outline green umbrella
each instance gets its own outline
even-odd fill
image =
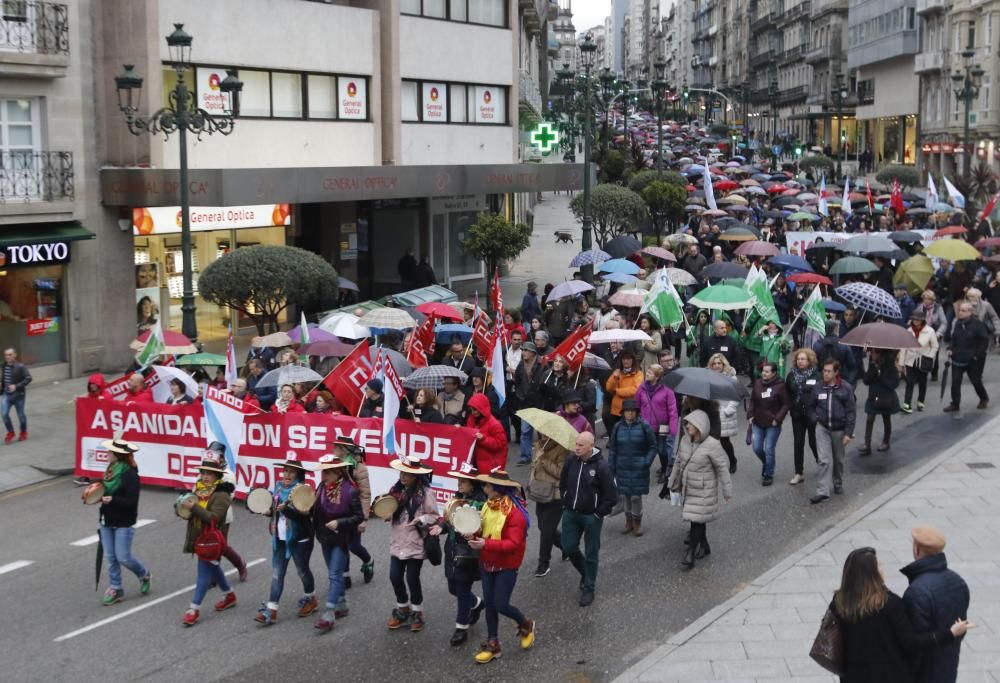
[[[726,284],[716,284],[702,290],[690,299],[689,303],[699,308],[721,310],[730,310],[745,309],[752,306],[751,296],[744,288]]]
[[[798,211],[788,216],[785,220],[788,221],[812,221],[818,218],[818,215],[803,211]]]
[[[894,284],[905,284],[910,294],[917,294],[923,291],[933,276],[935,270],[933,264],[929,258],[921,254],[917,254],[899,264],[893,279]]]
[[[856,274],[868,272],[875,272],[879,270],[878,266],[866,258],[853,256],[845,256],[837,260],[829,270],[830,274],[835,275]]]
[[[226,357],[220,354],[204,353],[196,353],[182,356],[176,360],[175,366],[226,366]]]

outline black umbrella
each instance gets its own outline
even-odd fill
[[[774,210],[768,210],[763,213],[763,217],[767,218],[779,220],[783,220],[789,213],[784,211]]]
[[[641,242],[630,236],[626,235],[621,235],[609,241],[604,247],[604,251],[616,258],[624,258],[641,250],[642,246]]]
[[[706,368],[689,367],[676,369],[664,375],[664,383],[679,394],[701,398],[707,400],[726,400],[741,401],[745,393],[745,389],[735,379]]]
[[[915,231],[907,231],[894,231],[889,236],[890,240],[896,243],[909,243],[920,242],[923,238],[921,234]]]
[[[949,372],[951,365],[951,361],[947,360],[944,364],[940,385],[940,399],[942,402],[948,385],[948,378]]]
[[[720,262],[716,263],[711,263],[702,270],[701,275],[703,279],[745,278],[748,273],[748,269],[736,263],[730,262]]]
[[[100,529],[98,529],[98,535],[99,539],[97,544],[96,555],[95,578],[95,591],[99,588],[103,564],[103,544],[100,540]]]

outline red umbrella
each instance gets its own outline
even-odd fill
[[[795,273],[786,277],[786,280],[798,284],[811,284],[832,285],[833,284],[830,278],[816,273]]]
[[[716,189],[725,191],[728,190],[734,190],[739,188],[739,184],[733,181],[729,180],[724,180],[719,182],[714,183],[713,187]]]
[[[956,225],[951,225],[940,229],[935,232],[932,237],[935,238],[968,233],[968,229],[964,227]]]
[[[776,256],[781,252],[773,243],[756,240],[758,241],[748,241],[743,243],[735,249],[735,253],[739,255],[769,257]]]
[[[198,351],[197,347],[183,334],[169,330],[162,331],[165,348],[164,353],[170,355],[179,355],[197,353]],[[141,350],[145,345],[149,338],[152,330],[147,330],[141,334],[130,344],[130,348],[137,351]]]
[[[780,183],[777,183],[766,189],[769,194],[778,194],[783,192],[787,190],[786,186]]]
[[[692,192],[696,190],[696,187],[693,185],[689,184],[685,187],[688,192]]]
[[[995,247],[1000,246],[1000,237],[991,237],[989,238],[983,238],[976,242],[975,246],[980,249],[991,247]]]
[[[785,190],[780,194],[783,196],[795,196],[800,193],[800,190],[796,188],[790,188]]]
[[[415,310],[428,316],[432,315],[440,319],[456,320],[460,322],[464,319],[463,315],[457,311],[454,307],[448,305],[440,302],[427,302],[417,306]]]
[[[671,262],[676,262],[676,257],[669,251],[661,247],[655,246],[649,246],[642,249],[641,252],[647,254],[656,258]]]

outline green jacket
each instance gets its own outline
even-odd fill
[[[193,515],[188,519],[183,553],[193,553],[195,541],[202,529],[214,519],[218,528],[224,535],[228,537],[228,524],[226,524],[226,517],[231,501],[232,484],[223,482],[209,498],[207,506],[203,508],[197,503],[191,508]]]

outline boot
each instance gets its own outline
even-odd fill
[[[689,569],[693,568],[695,564],[695,549],[693,546],[689,545],[681,562],[682,567]]]
[[[643,531],[641,529],[641,525],[642,515],[635,515],[633,518],[633,523],[632,534],[636,537],[640,537],[643,535]]]
[[[871,450],[870,444],[866,443],[864,446],[858,449],[858,455],[862,457],[870,456]]]
[[[631,514],[626,513],[626,523],[625,527],[621,533],[624,535],[628,535],[632,532],[634,527],[633,518]]]
[[[696,559],[701,559],[708,555],[712,552],[706,538],[699,543],[694,555]]]
[[[405,625],[409,622],[411,612],[409,607],[398,608],[398,607],[392,610],[391,616],[387,623],[387,627],[392,630],[396,630]]]

